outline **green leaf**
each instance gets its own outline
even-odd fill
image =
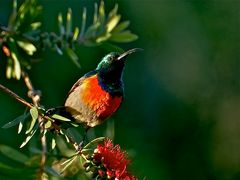
[[[99,142],[103,142],[106,138],[107,137],[100,137],[98,138],[97,138],[93,140],[86,145],[85,145],[83,149],[88,149],[93,146],[96,146],[94,145],[101,143]]]
[[[32,130],[34,126],[36,123],[36,121],[37,119],[32,118],[31,122],[29,127],[25,133],[25,134],[29,134]]]
[[[64,140],[62,136],[60,137],[61,136],[57,136],[56,139],[57,143],[56,144],[59,150],[62,155],[68,157],[72,157],[72,155],[74,155],[76,151],[68,148],[66,141]],[[63,130],[62,133],[63,134],[64,134]]]
[[[93,24],[96,24],[97,23],[98,15],[98,4],[96,3],[94,3],[94,13],[93,20]]]
[[[56,146],[56,142],[55,138],[52,138],[51,145],[51,147],[53,150]]]
[[[81,67],[78,61],[78,57],[74,51],[70,48],[68,48],[70,47],[66,48],[66,51],[69,56],[76,66],[79,68]]]
[[[105,21],[105,12],[104,1],[102,1],[100,2],[99,11],[99,15],[98,20],[101,25],[103,25]]]
[[[82,21],[81,28],[80,37],[84,37],[83,36],[85,32],[86,24],[87,13],[87,9],[85,7],[83,8]]]
[[[89,154],[94,150],[92,149],[87,149],[85,148],[81,150],[81,153],[85,154]]]
[[[65,166],[61,169],[61,174],[69,167],[72,165],[77,158],[79,156],[75,156],[71,158],[62,163],[61,166]]]
[[[44,125],[45,129],[50,129],[48,128],[52,127],[52,123],[49,119]]]
[[[30,110],[30,115],[31,113],[32,118],[36,120],[38,117],[38,109],[36,107],[32,107]]]
[[[114,8],[111,10],[108,16],[110,18],[111,18],[117,14],[118,8],[118,4],[115,4]]]
[[[21,145],[20,148],[24,147],[30,140],[36,132],[38,128],[38,124],[36,124],[33,129],[28,135],[24,141]]]
[[[23,113],[25,114],[21,115],[13,120],[14,121],[9,122],[2,126],[2,128],[6,129],[12,127],[16,125],[22,121],[24,121],[28,116],[29,118],[29,113]]]
[[[13,12],[15,12],[16,14],[17,10],[17,0],[13,0]]]
[[[116,26],[120,20],[121,18],[121,16],[119,15],[115,15],[114,17],[113,15],[106,25],[106,32],[108,33],[112,31]]]
[[[24,50],[25,50],[28,55],[32,56],[37,50],[35,46],[31,43],[29,42],[17,41],[17,43],[19,46],[20,47]]]
[[[72,122],[70,124],[75,127],[78,127],[79,125],[79,124]]]
[[[35,125],[38,118],[38,111],[36,107],[32,107],[30,110],[30,115],[31,113],[32,119],[30,125],[27,131],[26,130],[26,134],[29,134],[32,130],[34,126]]]
[[[99,37],[96,39],[96,43],[100,43],[108,40],[111,36],[111,35],[112,34],[108,33],[104,35]]]
[[[78,38],[79,33],[79,29],[80,28],[76,27],[73,33],[73,41],[76,41]]]
[[[9,57],[7,57],[7,65],[6,72],[6,76],[9,80],[12,76],[13,70],[13,62],[11,58]]]
[[[6,156],[11,159],[19,162],[24,164],[29,158],[25,155],[14,149],[8,146],[4,145],[0,145],[0,152]]]
[[[61,49],[59,48],[57,44],[55,44],[54,47],[58,54],[63,55],[63,53]]]
[[[125,31],[121,33],[114,34],[108,39],[115,42],[125,43],[123,42],[130,42],[135,40],[138,39],[138,36],[134,34],[129,31]]]
[[[28,167],[24,166],[23,168],[17,168],[15,165],[14,167],[4,164],[1,162],[0,163],[0,169],[1,179],[21,179],[28,180],[33,179],[34,175],[35,174],[37,170],[36,167],[32,168],[33,167]]]
[[[23,122],[21,120],[18,127],[18,134],[20,134],[22,130],[23,126]]]
[[[17,0],[14,0],[13,3],[13,9],[12,13],[9,18],[8,26],[11,30],[13,28],[17,15]]]
[[[6,75],[7,79],[10,79],[12,74],[12,66],[8,65],[7,65],[6,71]]]
[[[89,27],[88,28],[85,34],[85,38],[90,38],[94,36],[95,36],[97,30],[100,26],[100,24],[101,23],[97,22],[93,24]]]
[[[63,14],[59,13],[58,18],[58,23],[60,34],[63,35],[65,34],[65,28],[64,28],[62,15]]]
[[[72,30],[72,11],[69,7],[67,15],[66,28],[66,35],[69,36],[71,34]]]
[[[55,114],[51,116],[52,118],[62,121],[71,121],[71,120],[67,118],[57,114]]]
[[[16,79],[19,80],[21,77],[21,69],[19,61],[15,53],[15,52],[12,51],[11,54],[12,60],[13,58],[14,66],[14,71]]]
[[[131,21],[125,21],[120,23],[112,30],[112,34],[118,33],[124,30],[129,26],[130,22]]]
[[[33,22],[35,23],[31,23],[30,25],[33,31],[34,30],[35,30],[39,28],[42,24],[41,22]]]

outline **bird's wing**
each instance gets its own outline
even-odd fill
[[[85,76],[82,77],[74,84],[70,90],[67,95],[67,97],[79,86],[80,86],[85,78]]]
[[[82,84],[83,80],[88,77],[92,76],[96,74],[96,70],[92,71],[89,72],[79,79],[78,80],[72,87],[68,93],[66,98],[73,92],[74,92],[75,89]]]

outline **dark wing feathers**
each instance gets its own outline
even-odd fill
[[[66,100],[69,95],[70,94],[79,86],[80,86],[85,78],[95,75],[97,72],[96,70],[92,71],[91,71],[87,73],[76,82],[72,87],[68,93],[66,98]]]

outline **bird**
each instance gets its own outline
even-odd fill
[[[50,109],[47,114],[54,114],[57,109],[58,113],[71,118],[75,123],[80,124],[84,124],[86,127],[86,129],[92,128],[103,123],[107,119],[113,115],[119,108],[123,100],[124,92],[123,73],[127,57],[131,54],[143,50],[139,48],[135,48],[129,50],[122,53],[116,52],[112,52],[104,56],[97,66],[96,69],[89,72],[82,76],[72,87],[67,95],[65,101],[64,106],[59,108]]]

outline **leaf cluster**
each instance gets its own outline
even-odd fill
[[[39,18],[43,8],[38,4],[37,0],[25,0],[18,8],[17,0],[13,0],[13,10],[7,25],[0,27],[0,50],[6,60],[6,78],[14,78],[18,80],[22,77],[26,70],[30,70],[31,66],[35,63],[41,51],[51,49],[55,51],[60,55],[66,53],[75,64],[80,68],[79,58],[76,52],[77,46],[97,46],[101,45],[110,46],[115,46],[110,43],[127,43],[136,40],[137,36],[128,30],[129,21],[125,21],[121,22],[121,16],[118,12],[118,4],[108,13],[106,12],[103,0],[99,5],[95,2],[93,19],[90,25],[87,24],[87,9],[83,8],[81,27],[73,27],[73,23],[72,10],[69,8],[66,14],[60,13],[57,17],[59,32],[43,32],[41,28],[42,23]],[[59,177],[72,176],[77,174],[82,179],[89,179],[90,175],[85,173],[84,164],[87,160],[89,154],[92,154],[98,143],[102,142],[104,138],[96,138],[76,152],[77,143],[79,139],[83,139],[83,135],[71,128],[78,128],[79,124],[76,124],[67,118],[57,114],[48,115],[45,109],[38,105],[26,110],[24,114],[1,127],[5,129],[18,126],[17,130],[18,134],[23,133],[26,137],[19,147],[22,148],[28,145],[30,153],[28,156],[23,154],[17,150],[0,143],[0,153],[10,160],[15,166],[10,163],[0,163],[0,174],[4,176],[13,178],[32,179],[36,177]],[[36,135],[47,138],[47,146],[46,153],[39,149],[39,145],[33,142],[37,142]],[[47,161],[44,165],[43,173],[39,175],[40,169],[42,168],[40,163],[43,153],[45,153]],[[113,135],[112,125],[106,132],[109,136]]]
[[[87,9],[83,8],[81,27],[73,27],[73,22],[72,11],[69,7],[65,18],[60,12],[57,19],[58,21],[59,33],[55,32],[43,32],[41,28],[42,23],[39,19],[42,11],[42,6],[38,5],[37,0],[25,0],[18,9],[17,0],[13,0],[13,10],[7,26],[0,26],[0,48],[7,61],[6,68],[6,78],[14,78],[18,80],[21,78],[21,69],[30,69],[33,63],[38,57],[39,52],[47,49],[51,49],[55,51],[60,55],[67,54],[77,67],[80,67],[79,58],[76,52],[76,45],[93,46],[105,45],[107,47],[116,47],[113,49],[122,49],[110,44],[113,43],[127,43],[136,40],[138,37],[127,29],[130,23],[129,21],[125,21],[121,22],[121,16],[118,12],[118,5],[116,4],[114,8],[107,14],[105,9],[104,2],[101,0],[99,7],[96,2],[94,7],[95,7],[92,24],[87,25]]]

